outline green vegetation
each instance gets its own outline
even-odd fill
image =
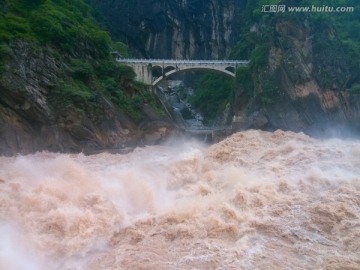
[[[69,70],[72,74],[73,75],[72,77],[74,78],[85,82],[91,79],[94,75],[94,69],[91,63],[88,61],[81,59],[71,59],[70,65],[70,70]]]
[[[107,57],[111,40],[108,34],[97,26],[91,15],[91,11],[88,5],[81,0],[74,0],[70,2],[63,0],[39,0],[35,1],[19,0],[7,0],[1,9],[6,11],[0,11],[0,40],[5,41],[9,41],[15,39],[22,39],[30,41],[40,41],[45,44],[50,44],[60,49],[65,52],[73,52],[73,50],[84,50],[84,53],[89,53],[95,57]]]
[[[353,84],[349,89],[346,90],[351,94],[360,94],[360,83],[355,83],[357,84]]]
[[[264,106],[273,104],[274,100],[279,92],[279,89],[277,81],[274,79],[268,79],[270,80],[266,80],[262,85],[262,88],[261,95],[259,96],[261,104]]]
[[[251,78],[252,77],[251,68],[249,67],[240,67],[242,68],[238,68],[236,72],[236,85],[240,85],[241,83],[244,92],[247,97],[251,97],[254,88],[253,81]]]
[[[123,65],[118,65],[111,61],[106,59],[95,62],[85,61],[82,59],[72,59],[69,64],[67,73],[63,74],[59,81],[57,86],[53,93],[52,102],[56,110],[73,109],[88,112],[96,112],[100,110],[101,102],[104,102],[101,96],[110,101],[137,122],[143,120],[142,107],[144,103],[150,104],[154,109],[160,113],[158,101],[154,95],[148,91],[148,86],[134,80],[135,74],[131,67]]]
[[[354,12],[350,13],[336,14],[326,13],[314,14],[312,18],[312,24],[316,31],[313,40],[313,47],[315,63],[322,63],[315,66],[315,75],[321,87],[326,88],[331,88],[336,80],[340,80],[340,84],[345,88],[349,87],[346,82],[352,81],[360,76],[360,64],[358,60],[360,56],[360,32],[356,30],[360,25],[359,19],[360,15],[360,4],[352,1],[338,1],[338,4],[333,4],[330,6],[351,6],[355,7]],[[343,73],[340,77],[339,72]]]
[[[54,60],[60,67],[58,72],[55,85],[50,91],[49,99],[52,107],[59,112],[70,110],[96,115],[104,106],[104,99],[110,101],[136,121],[140,121],[142,117],[142,104],[147,103],[155,108],[159,106],[155,98],[148,90],[147,86],[135,81],[135,73],[130,67],[115,64],[111,51],[118,51],[124,58],[129,56],[127,45],[121,42],[113,42],[107,32],[103,30],[98,26],[93,18],[93,12],[88,4],[83,0],[7,0],[0,2],[0,71],[4,72],[6,64],[14,54],[12,46],[14,41],[22,41],[29,45],[34,50],[33,54],[44,53]],[[19,71],[13,70],[14,75]]]
[[[121,57],[126,58],[130,57],[129,56],[128,47],[122,42],[115,42],[112,46],[112,48],[113,50],[118,52],[119,53]]]
[[[331,2],[320,0],[309,0],[298,2],[290,0],[248,0],[238,16],[242,18],[242,29],[238,44],[233,48],[231,59],[249,59],[251,63],[249,68],[237,70],[237,89],[241,89],[247,98],[256,98],[264,107],[273,104],[281,90],[280,79],[274,80],[278,71],[270,70],[269,63],[269,47],[276,47],[282,50],[283,54],[278,56],[280,61],[287,61],[287,66],[295,69],[290,71],[297,75],[296,64],[296,59],[292,63],[285,54],[294,55],[292,51],[293,42],[290,38],[288,41],[284,35],[279,36],[276,26],[282,23],[291,31],[287,35],[301,35],[298,29],[290,29],[291,25],[296,26],[308,25],[311,36],[313,71],[312,75],[323,89],[331,88],[336,84],[352,93],[357,93],[360,74],[360,34],[358,30],[360,26],[360,2],[353,0],[335,0]],[[324,12],[312,13],[300,13],[280,12],[274,13],[261,11],[263,5],[308,6],[328,6],[335,7],[346,6],[355,7],[354,12],[348,13],[328,13]]]
[[[69,80],[65,81],[61,79],[59,80],[58,91],[55,95],[56,99],[55,104],[66,110],[71,109],[76,109],[78,112],[80,110],[84,111],[88,105],[88,102],[93,100],[94,93],[87,85],[80,81],[74,80]]]
[[[234,81],[233,79],[220,74],[214,73],[210,73],[205,75],[201,76],[196,85],[194,93],[190,100],[191,103],[195,108],[201,112],[204,117],[205,122],[209,124],[215,120],[217,116],[221,115],[227,103],[230,102],[230,99],[233,93],[234,85]]]
[[[4,61],[7,58],[12,56],[13,54],[12,49],[6,44],[0,44],[0,61]]]
[[[130,116],[136,121],[142,120],[141,110],[142,108],[142,104],[146,103],[147,101],[145,97],[149,93],[149,100],[155,104],[155,98],[151,95],[146,86],[141,84],[134,81],[135,75],[134,71],[130,67],[123,65],[111,65],[107,67],[108,71],[101,70],[97,70],[98,74],[100,77],[100,88],[107,93],[107,95],[113,103],[117,105],[126,113]]]

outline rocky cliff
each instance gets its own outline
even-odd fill
[[[118,147],[138,137],[139,131],[131,120],[118,110],[103,96],[98,95],[98,109],[102,112],[98,114],[90,109],[84,100],[79,96],[77,102],[81,103],[81,106],[69,108],[65,103],[60,103],[57,99],[61,97],[55,93],[60,91],[58,81],[59,73],[63,71],[65,63],[54,58],[54,51],[49,48],[35,47],[28,43],[21,41],[11,43],[11,61],[7,62],[6,67],[0,78],[0,153],[6,154],[23,153],[30,153],[38,150],[65,151],[89,151],[99,148]]]
[[[252,17],[260,7],[257,1],[217,0],[205,1],[197,0],[177,1],[173,0],[113,1],[88,0],[98,9],[98,19],[107,25],[115,38],[127,41],[138,56],[161,58],[223,58],[228,56],[239,59],[251,59],[251,66],[237,71],[237,85],[231,106],[226,106],[226,119],[233,115],[233,123],[238,129],[257,128],[272,130],[279,128],[324,135],[331,126],[340,131],[347,127],[358,133],[360,124],[360,34],[353,29],[359,29],[359,8],[348,17],[326,17],[305,15],[257,14],[257,18]],[[127,66],[116,66],[109,53],[113,44],[108,35],[95,24],[88,6],[81,0],[52,2],[48,1],[9,0],[0,2],[0,154],[28,153],[40,150],[90,152],[106,148],[120,148],[133,143],[156,143],[169,133],[170,128],[159,111],[157,101],[144,86],[134,80],[135,73]],[[231,46],[236,40],[240,40],[236,46]]]
[[[239,30],[237,12],[242,1],[236,0],[211,0],[207,1],[199,0],[187,0],[183,1],[171,0],[157,0],[129,1],[117,0],[113,1],[107,0],[88,0],[99,12],[99,16],[107,26],[115,39],[121,39],[127,42],[132,49],[140,56],[153,58],[208,59],[221,59],[228,56],[235,41]]]
[[[168,125],[157,100],[150,92],[147,86],[135,81],[135,74],[131,67],[116,65],[109,48],[111,41],[108,35],[96,25],[91,16],[89,7],[81,0],[74,0],[71,5],[66,2],[36,1],[0,1],[0,154],[11,155],[18,153],[29,153],[44,150],[67,152],[84,152],[89,153],[108,148],[120,150],[128,146],[145,143],[155,143],[168,133]]]
[[[353,61],[359,57],[360,51],[349,44],[359,44],[359,39],[351,28],[356,29],[359,12],[358,3],[352,3],[356,8],[352,14],[313,14],[261,13],[262,2],[250,0],[246,1],[227,0],[223,1],[212,0],[164,1],[159,0],[147,1],[107,1],[89,0],[99,10],[104,22],[106,22],[114,37],[127,41],[141,56],[159,58],[209,58],[213,59],[229,57],[240,59],[251,59],[252,63],[250,68],[239,72],[238,84],[232,106],[228,113],[234,115],[234,125],[240,128],[287,129],[312,133],[323,133],[331,127],[338,129],[349,127],[356,130],[359,125],[359,65]],[[280,2],[288,6],[300,4],[290,0]],[[310,1],[302,1],[301,6],[316,4]],[[344,1],[337,1],[333,6],[344,4]]]
[[[75,83],[71,85],[69,80],[68,84],[61,83],[64,71],[69,77],[73,71],[69,70],[70,63],[62,58],[56,59],[56,50],[50,47],[45,47],[22,41],[11,42],[8,48],[9,58],[0,76],[0,154],[11,155],[18,153],[31,153],[37,151],[46,150],[58,152],[80,152],[91,153],[101,150],[107,149],[115,151],[122,151],[131,146],[156,143],[170,133],[174,126],[169,123],[164,115],[159,114],[150,103],[151,97],[144,101],[136,99],[140,103],[137,117],[131,117],[124,106],[120,105],[100,87],[95,85],[102,82],[93,79],[89,84],[94,84],[92,89],[86,89],[90,92],[79,92]],[[65,92],[68,87],[72,87],[69,93]],[[135,90],[129,86],[129,90]]]
[[[234,123],[239,129],[256,128],[273,130],[278,128],[288,130],[301,131],[315,135],[342,134],[346,133],[359,134],[360,130],[360,93],[356,87],[360,84],[359,62],[351,59],[350,55],[359,55],[358,46],[348,47],[344,39],[358,41],[356,36],[348,35],[340,19],[329,17],[334,15],[311,16],[295,14],[291,16],[271,16],[264,25],[265,19],[259,23],[253,23],[248,32],[258,43],[250,56],[253,62],[249,69],[240,71],[239,80],[234,107],[235,116]],[[349,23],[356,14],[352,14],[347,18]]]

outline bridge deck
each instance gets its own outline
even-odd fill
[[[190,64],[194,65],[195,64],[216,65],[224,65],[249,64],[250,61],[246,60],[192,60],[170,59],[132,59],[120,58],[116,58],[116,61],[120,63],[135,64],[152,64],[156,63],[161,64]]]
[[[184,130],[188,133],[195,134],[210,134],[214,132],[225,132],[227,133],[232,131],[232,127],[230,126],[226,126],[222,127],[211,127],[193,128],[187,128]]]
[[[182,72],[188,70],[198,70],[202,69],[211,70],[224,73],[229,76],[236,77],[236,68],[240,66],[247,66],[250,61],[246,60],[195,60],[173,59],[133,59],[116,57],[116,61],[119,63],[123,63],[133,67],[136,74],[138,80],[150,85],[155,86],[162,80],[173,74],[178,72]],[[159,66],[163,75],[154,80],[153,71],[154,71],[153,67],[157,67],[158,70]]]

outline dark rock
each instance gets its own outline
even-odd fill
[[[59,70],[64,70],[64,63],[54,58],[52,49],[38,44],[32,44],[22,41],[18,41],[10,44],[13,53],[12,58],[8,63],[8,68],[0,75],[0,154],[7,155],[13,155],[17,153],[32,153],[36,151],[47,150],[58,152],[65,152],[96,151],[94,149],[111,148],[141,140],[142,132],[133,122],[103,97],[99,95],[97,106],[101,113],[96,112],[86,108],[81,98],[79,101],[87,114],[76,110],[64,108],[63,103],[57,101],[56,88]]]
[[[238,28],[237,26],[239,18],[236,13],[237,8],[239,4],[237,0],[193,1],[161,0],[126,1],[114,0],[87,0],[98,11],[99,11],[104,22],[109,28],[111,33],[115,40],[125,37],[132,49],[138,52],[144,57],[158,58],[189,59],[220,59],[229,55],[231,45],[236,41]]]
[[[262,129],[266,128],[266,127],[268,123],[269,122],[267,118],[264,114],[263,112],[257,111],[253,113],[249,116],[249,124],[248,122],[249,128]]]
[[[321,33],[315,24],[310,24],[308,20],[303,21],[286,19],[274,20],[273,34],[269,36],[269,42],[271,46],[268,57],[268,64],[258,69],[253,77],[254,89],[250,89],[254,96],[246,95],[245,86],[240,85],[235,93],[234,110],[236,117],[234,124],[237,129],[255,128],[271,130],[278,129],[300,131],[316,136],[334,134],[339,132],[328,132],[335,127],[342,129],[355,130],[360,134],[358,129],[360,116],[360,107],[359,99],[353,94],[349,94],[344,87],[346,86],[346,78],[352,77],[349,65],[341,59],[341,48],[336,40],[330,40],[328,33]],[[332,38],[340,39],[332,34]],[[325,44],[321,48],[318,44]],[[358,74],[356,69],[353,73]]]
[[[192,112],[191,112],[189,108],[184,106],[182,110],[180,111],[182,116],[184,120],[188,120],[193,118]]]

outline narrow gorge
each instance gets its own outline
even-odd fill
[[[69,5],[62,1],[1,1],[0,89],[2,94],[0,98],[0,152],[4,154],[27,153],[43,150],[66,152],[90,152],[158,142],[178,128],[155,95],[151,94],[148,87],[137,81],[131,68],[114,63],[115,50],[120,57],[174,59],[237,59],[250,60],[250,67],[237,69],[236,82],[206,73],[185,72],[182,76],[168,79],[185,80],[186,85],[194,88],[194,96],[191,100],[193,108],[201,113],[210,125],[228,125],[233,127],[233,132],[252,128],[273,131],[279,129],[303,132],[316,136],[355,135],[359,134],[359,60],[359,35],[353,31],[358,25],[359,8],[356,2],[346,4],[355,8],[352,13],[342,14],[268,13],[260,11],[266,2],[234,0],[190,1],[117,1],[77,0],[69,11]],[[294,4],[291,0],[278,3],[289,6]],[[345,4],[339,0],[337,5]]]
[[[320,0],[208,0],[0,0],[0,270],[107,270],[260,269],[304,269],[351,270],[360,269],[360,65],[360,5],[358,0],[333,0],[330,5],[354,8],[348,13],[300,12],[307,7],[326,5]],[[196,60],[251,60],[245,65],[232,67],[225,72],[211,73],[197,67],[143,65],[137,70],[120,61],[128,58],[139,59],[166,58]],[[215,125],[229,126],[229,133],[211,142],[184,136],[186,126],[211,127],[212,135]],[[139,80],[139,70],[153,72],[159,83],[157,89]],[[161,81],[165,68],[170,76]]]

